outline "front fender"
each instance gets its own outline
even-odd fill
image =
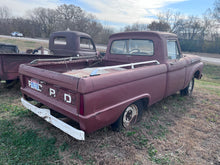
[[[202,73],[203,67],[204,66],[203,62],[198,62],[200,63],[193,64],[187,68],[186,79],[183,90],[188,85],[191,79],[195,77],[195,78],[200,79],[202,77]]]

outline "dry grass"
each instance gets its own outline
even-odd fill
[[[37,48],[41,46],[45,47],[43,48],[48,48],[48,43],[43,42],[39,42],[33,41],[23,40],[19,38],[12,37],[10,38],[6,38],[0,37],[0,43],[4,43],[17,45],[21,53],[22,52],[26,52],[27,49],[32,49]]]
[[[28,129],[38,130],[38,136],[43,137],[55,137],[56,143],[60,158],[56,161],[50,160],[51,163],[66,164],[152,164],[220,164],[220,121],[220,96],[210,92],[209,89],[203,89],[204,84],[196,82],[194,94],[192,97],[182,97],[177,94],[169,97],[154,105],[145,111],[142,120],[134,128],[119,133],[113,132],[107,127],[86,136],[86,141],[82,142],[76,140],[34,115],[24,117],[22,121],[18,119],[17,124],[25,126]],[[8,103],[14,105],[20,106],[20,93],[14,88],[10,90],[6,89],[1,89],[0,97],[1,103]],[[8,111],[5,115],[7,116]]]
[[[104,128],[86,136],[86,141],[81,142],[74,139],[33,114],[23,109],[20,100],[21,95],[19,89],[19,84],[15,87],[11,89],[0,87],[0,120],[6,120],[18,126],[21,134],[30,129],[36,131],[39,138],[52,138],[56,139],[56,143],[50,145],[55,153],[59,152],[59,158],[52,158],[48,156],[43,163],[58,164],[97,164],[101,165],[108,164],[126,164],[130,165],[161,164],[197,164],[201,165],[208,164],[220,165],[220,83],[219,66],[205,66],[204,71],[204,81],[196,81],[193,97],[182,97],[177,94],[169,97],[152,106],[145,111],[141,122],[131,129],[117,133],[111,131],[110,127]],[[19,49],[23,51],[30,48],[35,48],[41,46],[47,47],[46,43],[36,43],[32,41],[22,41],[16,38],[8,39],[0,38],[0,42],[10,43],[18,45]],[[33,164],[37,164],[42,163],[32,158],[37,154],[33,152],[29,159],[33,159]],[[9,158],[5,156],[0,159],[1,165],[1,159],[6,160]],[[217,57],[217,55],[212,55],[212,57]],[[3,152],[0,147],[0,153]],[[55,150],[53,147],[55,144]]]
[[[0,43],[12,44],[17,45],[21,53],[22,52],[26,52],[27,49],[34,49],[39,47],[42,46],[45,48],[48,48],[49,47],[47,42],[45,41],[46,42],[33,41],[25,40],[25,38],[20,38],[12,37],[10,38],[0,37]],[[97,50],[101,53],[105,53],[106,51],[105,46],[104,48],[102,47],[96,47]]]
[[[86,136],[86,141],[78,141],[59,130],[30,112],[26,115],[23,115],[21,119],[20,115],[10,116],[10,109],[0,113],[0,119],[5,119],[12,120],[18,126],[24,127],[21,132],[29,129],[37,131],[37,136],[41,138],[52,138],[56,139],[55,147],[59,154],[59,158],[55,159],[48,158],[45,163],[57,164],[104,164],[142,165],[149,164],[196,164],[200,165],[209,164],[220,165],[220,83],[218,83],[219,79],[215,79],[216,82],[196,81],[194,92],[192,97],[182,97],[178,94],[168,97],[147,109],[143,115],[142,121],[138,123],[132,129],[119,132],[112,132],[109,126]],[[19,91],[19,86],[10,89],[0,88],[0,101],[1,105],[11,105],[11,112],[14,106],[21,107],[20,99],[21,95]],[[204,77],[208,77],[208,80],[213,80],[208,71],[205,71]],[[39,162],[35,161],[36,165]]]

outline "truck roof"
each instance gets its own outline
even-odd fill
[[[62,35],[60,36],[66,36],[81,37],[86,37],[91,38],[91,36],[85,33],[77,31],[60,31],[52,33],[50,37]]]
[[[171,38],[175,38],[178,36],[175,34],[166,32],[152,31],[137,31],[133,32],[124,32],[112,34],[109,38],[109,39],[117,37],[117,38],[130,37],[135,37],[133,38],[137,37],[146,36],[144,35],[149,36],[158,36],[160,38],[167,38],[167,37]]]
[[[108,46],[106,52],[106,54],[104,58],[110,60],[110,59],[114,61],[116,58],[118,61],[122,60],[120,61],[124,62],[124,55],[115,53],[116,54],[109,52],[111,51],[112,43],[116,40],[133,40],[137,39],[141,40],[145,40],[145,39],[153,41],[153,55],[148,55],[146,60],[146,56],[140,55],[135,55],[135,56],[131,54],[125,54],[130,57],[127,60],[127,62],[131,61],[132,59],[136,62],[146,61],[147,60],[151,61],[156,59],[161,63],[163,63],[167,57],[167,53],[166,55],[167,50],[166,48],[167,44],[167,40],[177,40],[177,35],[175,34],[165,32],[151,31],[137,31],[133,32],[125,32],[113,34],[109,37],[109,41]],[[180,50],[179,50],[180,52],[182,51]]]
[[[74,31],[57,31],[59,32],[54,32],[50,35],[49,44],[49,48],[52,53],[58,55],[64,54],[69,56],[73,56],[90,54],[94,55],[96,52],[96,48],[94,43],[90,35],[82,32]]]

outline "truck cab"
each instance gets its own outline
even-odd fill
[[[93,56],[97,55],[97,53],[95,45],[92,39],[91,40],[91,36],[85,33],[76,31],[61,31],[59,32],[55,32],[50,35],[49,44],[49,50],[53,53],[51,54],[58,55],[73,56],[78,56],[76,57],[83,56]]]
[[[49,44],[50,54],[45,54],[41,52],[45,52],[41,46],[37,49],[30,49],[25,53],[20,53],[16,45],[0,44],[0,80],[6,80],[7,87],[12,86],[17,80],[19,75],[18,70],[20,64],[28,63],[34,60],[38,61],[39,59],[45,61],[53,59],[69,57],[76,58],[76,59],[81,58],[95,58],[98,54],[94,43],[90,35],[81,32],[75,31],[62,31],[58,32],[55,32],[50,35]],[[41,54],[33,54],[36,52],[41,53]]]

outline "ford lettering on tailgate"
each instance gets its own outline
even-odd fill
[[[76,98],[75,94],[71,92],[54,85],[46,83],[46,82],[32,78],[28,80],[28,86],[31,88],[35,90],[43,93],[58,100],[62,100],[66,103],[71,104],[75,104]]]

